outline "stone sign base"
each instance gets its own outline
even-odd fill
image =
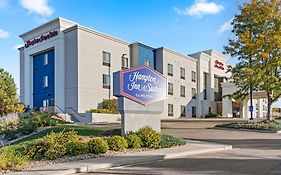
[[[161,131],[161,115],[163,112],[164,106],[164,102],[162,101],[156,102],[152,104],[148,105],[143,105],[131,100],[124,97],[118,97],[118,107],[119,111],[121,114],[121,135],[125,135],[131,132],[135,132],[139,130],[141,128],[146,126],[150,126],[153,129],[159,132]]]

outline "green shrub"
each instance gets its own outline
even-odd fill
[[[49,159],[53,160],[59,158],[63,156],[67,153],[66,144],[68,140],[67,141],[67,136],[63,131],[59,133],[53,133],[53,132],[46,136],[44,139],[46,139],[46,140],[49,145],[49,147],[47,151],[45,152],[45,156]]]
[[[105,109],[113,110],[118,111],[118,100],[116,99],[104,99],[102,103],[102,108]]]
[[[98,113],[113,114],[118,114],[118,110],[117,112],[115,111],[114,111],[107,109],[91,109],[87,112],[94,113]]]
[[[128,147],[128,145],[127,141],[124,137],[120,136],[114,136],[110,137],[107,141],[108,145],[110,150],[119,151],[119,150],[123,150]]]
[[[104,99],[102,102],[102,104],[100,108],[98,109],[90,109],[89,112],[94,113],[101,113],[114,114],[118,114],[118,103],[117,99]]]
[[[68,140],[66,144],[67,154],[70,155],[74,156],[75,155],[83,154],[87,153],[88,150],[87,143],[83,142],[80,136],[76,134],[78,133],[74,131],[69,131],[71,132],[67,132],[65,136],[66,138],[66,140]]]
[[[217,114],[210,113],[206,115],[205,114],[205,118],[218,118],[220,116]]]
[[[98,137],[91,139],[88,143],[88,149],[90,153],[98,154],[105,153],[108,151],[109,147],[108,148],[108,143],[103,139],[99,137]]]
[[[163,135],[161,136],[161,140],[160,142],[161,148],[169,148],[173,146],[180,146],[185,144],[186,142],[184,140],[176,138],[172,136],[168,135]]]
[[[18,152],[14,149],[10,147],[6,147],[1,149],[0,160],[0,169],[3,170],[20,170],[24,164],[26,164],[28,160],[27,159],[27,158],[23,156]]]
[[[33,123],[29,123],[28,125],[27,123],[25,124],[20,128],[20,132],[24,135],[28,135],[32,133],[37,130],[37,126]]]
[[[161,134],[158,132],[154,130],[150,127],[144,127],[140,129],[136,134],[141,138],[142,144],[143,147],[154,148],[159,148],[160,146]]]
[[[141,142],[142,144],[141,138],[136,134],[132,134],[130,135],[129,135],[126,137],[129,149],[130,148],[140,148],[141,146]]]
[[[50,146],[48,142],[47,143],[46,139],[42,138],[43,139],[39,139],[34,142],[30,143],[25,146],[24,154],[29,158],[31,159],[40,160],[44,158],[45,156],[46,151],[48,150]]]
[[[66,145],[67,153],[69,155],[74,156],[87,153],[88,151],[88,147],[87,143],[86,143],[82,141],[79,141],[75,142],[71,142]]]
[[[50,117],[52,117],[52,114],[48,113],[33,113],[34,117],[35,115],[36,122],[39,127],[54,126],[56,126],[58,123],[58,121]]]

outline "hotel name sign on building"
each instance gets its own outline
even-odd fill
[[[58,35],[58,31],[50,31],[49,33],[42,35],[39,37],[35,38],[31,40],[28,40],[25,44],[25,48],[27,48],[34,45],[42,42]]]
[[[138,67],[120,71],[120,95],[137,102],[143,105],[147,105],[152,103],[166,99],[167,95],[167,80],[163,75],[149,67],[145,66],[140,66]]]

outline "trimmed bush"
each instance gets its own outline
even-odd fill
[[[18,152],[14,149],[10,147],[6,147],[1,149],[0,160],[0,169],[5,170],[9,169],[10,170],[19,170],[26,164],[28,160]]]
[[[88,147],[87,143],[84,142],[80,140],[79,141],[71,142],[66,145],[67,153],[69,155],[74,156],[87,153],[88,151]]]
[[[111,137],[107,140],[107,142],[110,150],[112,150],[117,151],[126,149],[128,146],[127,140],[124,137],[120,136],[113,136]]]
[[[143,147],[154,148],[159,148],[160,146],[161,134],[158,132],[154,130],[150,127],[144,127],[140,129],[136,134],[141,138],[142,144]]]
[[[91,153],[97,154],[106,153],[108,150],[109,149],[108,144],[105,140],[99,137],[98,137],[91,139],[88,143],[88,151]]]
[[[140,148],[142,143],[141,138],[136,134],[132,134],[130,135],[129,135],[126,137],[128,145],[128,148]]]
[[[118,114],[118,112],[110,110],[111,109],[92,109],[88,111],[91,113],[98,113],[111,114]]]
[[[19,129],[22,134],[24,135],[28,135],[32,133],[37,130],[37,126],[33,123],[28,123],[30,124],[26,123]]]
[[[35,141],[35,142],[27,144],[25,147],[24,153],[27,157],[31,159],[40,160],[44,158],[45,156],[46,151],[49,149],[49,145],[47,141],[44,139],[39,139]]]
[[[168,135],[163,135],[161,136],[161,140],[160,142],[161,148],[169,148],[173,146],[178,146],[185,145],[186,142],[184,140],[176,138],[172,136]]]
[[[102,102],[101,107],[97,109],[90,109],[89,112],[92,113],[99,113],[114,114],[118,114],[118,103],[117,99],[104,99]]]
[[[205,118],[219,118],[219,115],[217,114],[210,113],[206,115],[205,114]]]

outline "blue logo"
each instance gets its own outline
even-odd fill
[[[167,80],[163,75],[151,68],[146,66],[142,66],[138,67],[120,71],[120,95],[121,95],[144,105],[145,105],[149,104],[166,99],[167,97]]]

